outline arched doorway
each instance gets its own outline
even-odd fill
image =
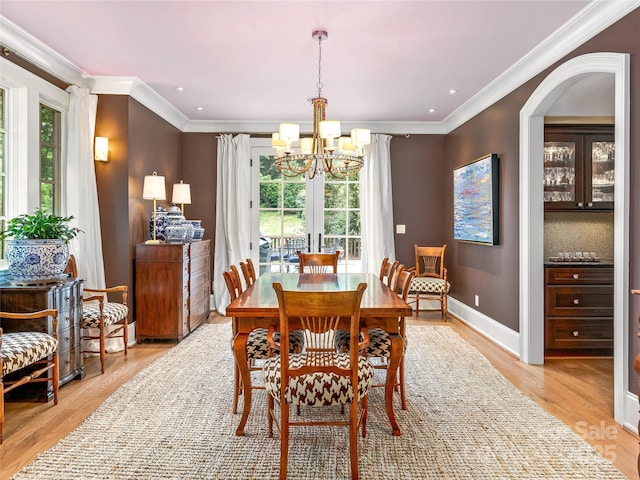
[[[559,97],[576,82],[593,73],[612,73],[615,78],[615,140],[616,148],[614,234],[614,417],[619,423],[632,425],[637,422],[637,405],[625,401],[628,388],[628,293],[629,187],[629,55],[616,53],[592,53],[573,58],[557,68],[538,86],[520,112],[520,196],[520,276],[519,310],[520,324],[520,357],[523,362],[534,364],[544,364],[544,350],[543,229],[544,210],[543,203],[543,151],[544,115]]]

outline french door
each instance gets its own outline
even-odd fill
[[[291,272],[298,271],[299,261],[298,252],[340,252],[338,269],[342,272],[359,272],[361,268],[361,245],[359,191],[359,180],[357,174],[345,179],[337,179],[329,175],[318,175],[310,181],[306,176],[283,177],[273,163],[274,150],[269,146],[261,146],[258,139],[254,139],[252,149],[252,257],[259,266],[259,271]]]

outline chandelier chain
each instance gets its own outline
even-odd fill
[[[321,72],[322,50],[322,36],[318,37],[318,81],[317,85],[318,93],[318,97],[322,97],[322,92],[323,84],[321,78]]]

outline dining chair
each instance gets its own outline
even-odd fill
[[[415,266],[410,268],[415,272],[415,276],[412,281],[409,291],[409,297],[415,299],[416,307],[416,312],[420,311],[420,300],[435,299],[440,302],[442,318],[446,321],[448,306],[448,293],[450,289],[450,284],[447,278],[447,270],[445,267],[445,253],[447,245],[437,246],[419,246],[415,243]]]
[[[255,267],[253,262],[250,257],[246,259],[246,263],[249,273],[250,277],[252,281],[252,285],[256,280],[257,277]]]
[[[245,285],[248,287],[254,283],[255,281],[255,276],[252,277],[250,269],[247,263],[241,261],[239,263],[243,276],[245,280]]]
[[[380,280],[385,281],[389,287],[391,286],[391,282],[397,268],[399,264],[399,261],[394,261],[393,263],[389,262],[388,257],[385,257],[382,262],[380,271],[379,276]]]
[[[256,360],[264,360],[268,358],[273,354],[278,352],[271,349],[267,340],[267,328],[257,328],[252,330],[248,337],[246,347],[249,371],[260,371],[260,367],[256,366]],[[222,273],[230,296],[231,301],[235,300],[243,291],[241,280],[236,266],[231,265],[230,271]],[[234,393],[232,407],[233,414],[237,413],[239,395],[243,393],[243,388],[238,368],[234,361]],[[302,332],[292,332],[290,340],[290,351],[301,351],[304,344],[304,337]],[[232,318],[232,342],[237,334],[237,322],[235,318]],[[264,389],[264,386],[258,385],[252,385],[251,389]]]
[[[92,295],[83,298],[82,319],[79,326],[83,329],[82,338],[83,353],[99,353],[101,366],[101,373],[104,374],[105,368],[106,339],[115,338],[122,338],[124,354],[127,357],[128,339],[128,315],[129,311],[127,303],[128,288],[125,284],[102,289],[83,287],[83,291]],[[74,255],[70,255],[65,271],[74,278],[78,278],[77,262]],[[110,301],[110,295],[116,295],[121,302]],[[98,340],[98,350],[92,347],[94,340]]]
[[[292,328],[302,328],[305,333],[305,352],[300,354],[279,355],[266,360],[263,366],[264,379],[268,394],[268,414],[269,436],[273,434],[274,411],[275,401],[280,405],[280,479],[287,479],[290,427],[306,426],[346,426],[349,430],[350,462],[352,479],[358,479],[358,432],[361,427],[362,437],[366,437],[366,422],[368,411],[368,393],[373,380],[374,369],[370,362],[361,352],[366,350],[369,337],[366,327],[360,327],[360,305],[367,283],[360,283],[355,291],[328,292],[316,291],[284,291],[281,284],[276,282],[273,286],[278,299],[281,341],[286,342]],[[344,406],[349,403],[349,420],[335,419],[318,416],[318,420],[291,421],[290,416],[290,405],[318,407],[336,405]],[[346,353],[336,352],[334,344],[334,336],[342,317],[347,319],[351,336],[350,351]],[[273,326],[268,333],[269,342],[276,345]],[[359,342],[360,332],[363,338]]]
[[[389,362],[391,354],[391,341],[388,332],[382,329],[374,328],[369,330],[369,344],[366,353],[369,358],[375,358],[379,360],[373,366],[377,369],[388,370]],[[404,269],[404,265],[400,264],[397,269],[398,273],[395,276],[394,285],[391,289],[406,302],[411,281],[414,277],[415,273],[413,271]],[[398,379],[394,386],[399,391],[401,401],[402,409],[406,411],[406,398],[404,384],[404,353],[404,348],[398,372]],[[335,344],[338,351],[348,351],[350,342],[350,333],[344,330],[339,330],[336,334]],[[398,322],[398,331],[404,342],[405,350],[407,338],[406,334],[405,317],[399,317]],[[373,387],[386,387],[385,383],[373,384]]]
[[[24,331],[5,333],[0,329],[0,445],[3,441],[4,405],[4,395],[18,387],[31,382],[52,382],[54,406],[58,404],[59,374],[58,341],[57,333],[58,313],[56,309],[48,309],[30,313],[18,313],[0,312],[0,319],[23,322],[50,317],[53,324],[52,335],[40,332],[30,331]],[[41,376],[47,371],[47,377]],[[26,370],[17,372],[22,369]]]
[[[301,251],[297,251],[300,263],[300,272],[315,273],[337,273],[338,259],[340,255],[340,251],[336,251],[333,253],[302,253]]]

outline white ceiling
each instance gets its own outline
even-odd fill
[[[312,30],[324,27],[330,35],[322,47],[323,94],[328,98],[327,117],[354,122],[442,122],[465,106],[537,49],[559,36],[568,21],[575,29],[583,14],[597,3],[584,0],[366,1],[145,1],[1,0],[0,15],[54,50],[88,76],[138,77],[190,121],[309,121],[313,111],[307,100],[316,95],[318,45],[311,37]],[[12,46],[20,54],[20,46]]]

